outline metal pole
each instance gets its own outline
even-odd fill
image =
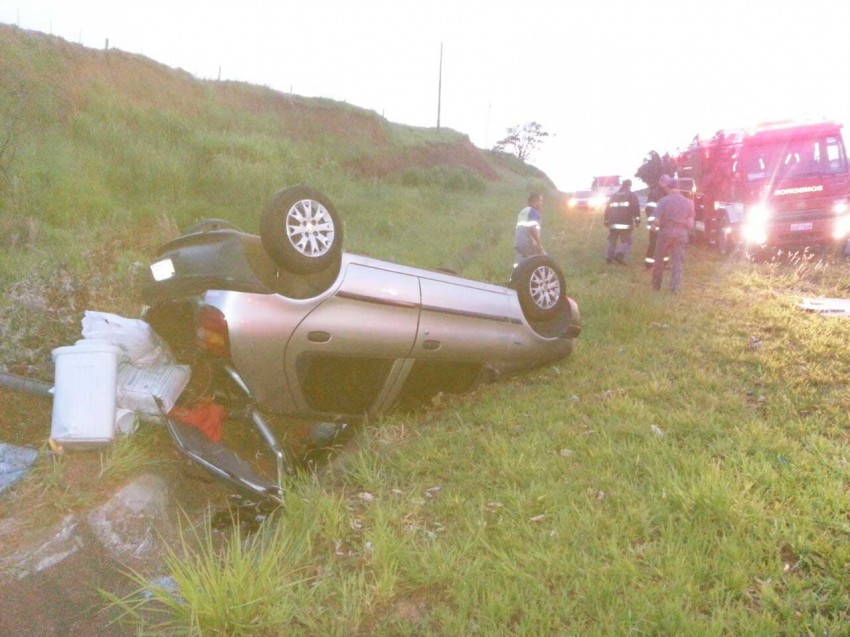
[[[52,397],[52,385],[48,383],[41,381],[18,376],[0,371],[0,387],[5,387],[17,391],[35,394],[47,397]]]
[[[441,124],[441,93],[442,75],[443,53],[443,44],[441,41],[440,52],[439,72],[438,77],[438,94],[437,117],[437,130],[439,133]]]

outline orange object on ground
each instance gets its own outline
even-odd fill
[[[167,414],[176,421],[196,427],[213,442],[220,442],[223,434],[223,422],[226,416],[226,409],[210,399],[201,399],[192,408],[180,407],[175,407]]]

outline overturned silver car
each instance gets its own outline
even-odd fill
[[[187,229],[183,235],[160,249],[144,286],[145,318],[186,362],[214,361],[248,402],[248,415],[277,459],[277,477],[267,479],[235,455],[187,427],[167,419],[174,440],[183,452],[216,474],[254,492],[280,498],[281,476],[291,468],[266,415],[274,414],[325,421],[360,418],[388,410],[395,405],[422,402],[441,392],[458,393],[506,374],[525,370],[569,356],[581,328],[577,304],[566,295],[563,274],[550,258],[537,255],[516,266],[509,287],[479,282],[447,272],[410,267],[342,251],[343,225],[334,205],[321,193],[304,185],[278,191],[262,215],[260,236],[240,231],[223,220],[204,220]]]

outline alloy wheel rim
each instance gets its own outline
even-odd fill
[[[529,283],[529,290],[532,298],[536,305],[542,309],[550,309],[556,305],[560,298],[560,283],[557,274],[552,268],[544,266],[540,266],[532,272]]]
[[[313,258],[322,256],[328,252],[333,244],[335,232],[333,219],[325,206],[315,200],[305,199],[294,203],[286,215],[286,228],[287,236],[292,246],[302,255]]]

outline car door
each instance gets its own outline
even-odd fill
[[[488,362],[496,362],[509,357],[513,333],[522,322],[518,317],[511,318],[509,295],[513,293],[506,289],[453,277],[432,277],[422,276],[420,282],[422,298],[422,307],[415,343],[410,355],[410,366],[398,380],[389,399],[412,405],[428,400],[440,392],[459,393],[467,390],[483,377],[482,372]]]
[[[499,359],[506,355],[510,342],[509,324],[518,320],[510,318],[509,291],[505,288],[465,280],[433,279],[421,277],[422,310],[413,354],[416,359],[466,362]]]
[[[402,371],[415,342],[420,309],[419,277],[376,265],[351,262],[346,268],[344,279],[335,294],[310,312],[294,332],[287,346],[284,358],[284,372],[300,411],[311,413],[326,413],[359,415],[369,413],[375,405],[381,405],[384,391]]]

